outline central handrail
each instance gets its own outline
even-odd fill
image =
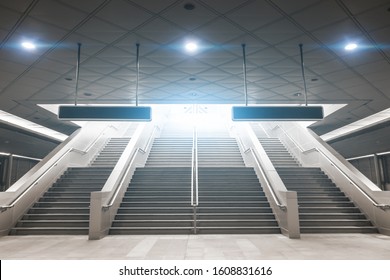
[[[51,165],[40,175],[22,192],[14,199],[8,205],[4,205],[0,206],[0,212],[3,212],[9,209],[14,207],[19,200],[31,189],[38,184],[41,179],[47,174],[55,167],[59,164],[58,163],[70,153],[75,152],[83,154],[87,154],[90,150],[100,139],[104,134],[106,129],[104,129],[94,141],[84,150],[83,150],[72,148],[67,149],[55,162]]]
[[[275,202],[275,203],[282,211],[286,211],[287,210],[287,206],[282,204],[275,193],[271,184],[269,181],[268,177],[265,172],[262,166],[261,165],[256,153],[254,151],[252,148],[245,148],[244,144],[239,136],[237,137],[239,145],[241,146],[245,154],[251,152],[255,161],[255,162],[261,173],[270,192],[272,197]]]
[[[277,128],[281,129],[284,134],[289,138],[300,151],[301,153],[305,154],[313,152],[318,152],[327,160],[352,184],[368,199],[369,199],[373,206],[377,207],[383,210],[390,209],[390,204],[384,204],[376,202],[371,196],[356,183],[355,182],[347,173],[340,168],[338,166],[333,160],[320,149],[316,147],[305,150],[279,125],[276,125],[275,128]]]
[[[149,147],[152,143],[153,138],[156,131],[159,127],[155,126],[151,134],[150,135],[146,144],[143,148],[138,147],[133,153],[130,161],[126,168],[125,172],[122,173],[120,182],[115,186],[115,191],[107,204],[102,206],[102,210],[106,210],[113,206],[117,196],[118,196],[119,192],[121,188],[120,187],[124,182],[126,178],[126,176],[132,167],[138,153],[139,152],[143,153],[144,155],[149,148]]]
[[[194,125],[193,132],[192,154],[191,173],[191,204],[193,207],[193,224],[194,234],[198,233],[197,232],[197,216],[198,196],[198,156],[197,145],[198,147],[197,140],[197,129]]]
[[[253,155],[256,163],[259,168],[260,172],[261,172],[270,192],[272,197],[275,202],[275,203],[281,210],[285,211],[287,210],[287,206],[282,204],[279,200],[273,189],[272,185],[270,184],[269,180],[260,163],[256,153],[254,152],[252,148],[249,148],[250,151]]]
[[[197,135],[197,131],[196,126],[194,126],[193,135],[192,155],[192,159],[191,170],[192,170],[191,175],[191,205],[193,206],[197,206],[199,201],[198,200],[198,164]]]

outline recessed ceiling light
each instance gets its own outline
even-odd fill
[[[350,43],[345,46],[345,50],[350,51],[354,50],[358,47],[356,43]]]
[[[293,95],[298,97],[302,95],[300,92],[296,92],[298,93],[294,93]]]
[[[93,95],[92,93],[85,92],[84,95],[85,96],[89,97]]]
[[[197,79],[194,77],[190,77],[189,80],[191,81],[195,81]]]
[[[196,52],[198,48],[198,45],[194,42],[188,42],[185,44],[185,48],[187,52],[192,53]]]
[[[184,9],[189,10],[194,10],[195,9],[195,5],[191,3],[187,3],[184,5]]]
[[[68,81],[72,81],[73,79],[69,77],[66,77],[65,80]]]
[[[36,49],[36,45],[34,43],[27,41],[26,41],[21,44],[23,48],[27,49],[28,50],[32,50]]]

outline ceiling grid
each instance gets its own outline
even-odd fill
[[[20,116],[34,119],[34,111],[42,122],[60,126],[60,122],[37,107],[36,103],[73,103],[74,79],[77,41],[82,43],[82,60],[80,72],[80,99],[82,103],[135,103],[135,44],[140,42],[140,103],[165,103],[220,103],[235,104],[243,102],[242,43],[247,47],[247,63],[248,91],[250,104],[269,104],[276,103],[303,104],[302,88],[303,84],[300,72],[298,43],[303,43],[309,98],[309,103],[349,103],[348,108],[316,124],[316,130],[323,132],[342,126],[339,120],[350,121],[390,106],[388,78],[390,74],[388,40],[386,33],[390,29],[388,1],[316,0],[285,1],[281,0],[215,0],[211,1],[193,0],[146,1],[140,0],[68,0],[27,0],[22,2],[7,0],[0,2],[0,15],[4,14],[4,22],[0,20],[0,35],[4,34],[0,49],[0,98],[2,109],[16,112]],[[44,44],[36,50],[28,52],[13,47],[21,38],[28,38],[32,34]],[[369,47],[347,54],[342,47],[347,38],[358,38]],[[196,39],[200,46],[197,53],[189,55],[181,48],[187,39]],[[358,109],[359,104],[365,104],[368,100],[373,100],[366,110]],[[189,11],[183,7],[191,2],[195,8]]]

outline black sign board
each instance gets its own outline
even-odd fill
[[[232,106],[232,117],[233,121],[308,121],[319,120],[323,119],[323,108],[320,106]]]
[[[139,106],[59,106],[59,113],[58,117],[62,120],[71,120],[94,121],[151,121],[151,107]]]

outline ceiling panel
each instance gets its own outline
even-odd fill
[[[154,42],[159,45],[167,44],[173,41],[186,36],[186,34],[184,30],[175,24],[160,18],[153,19],[155,20],[149,22],[143,26],[137,29],[137,33],[141,33],[144,37],[148,39],[152,42]]]
[[[75,9],[67,6],[61,3],[56,1],[51,1],[46,0],[42,1],[38,1],[37,5],[34,8],[29,14],[32,17],[39,20],[51,25],[61,27],[61,28],[70,30],[74,28],[80,21],[86,17],[86,14]]]
[[[322,0],[306,0],[294,1],[276,0],[272,0],[274,1],[270,1],[273,5],[278,7],[280,9],[286,13],[291,14],[298,13],[299,11],[304,10],[312,6],[314,6],[318,4]]]
[[[372,0],[368,1],[364,0],[343,0],[343,2],[353,14],[358,14],[363,13],[366,11],[371,11],[369,10],[375,9],[375,7],[381,6],[385,4],[389,4],[388,0]]]
[[[388,1],[386,4],[362,13],[358,14],[356,17],[357,21],[368,31],[373,31],[379,29],[381,29],[390,25],[389,5]]]
[[[0,3],[0,7],[5,7],[21,13],[25,11],[33,2],[30,0],[17,0],[19,1],[11,0],[2,0]]]
[[[243,34],[243,31],[235,25],[228,21],[224,19],[219,18],[202,27],[193,32],[194,36],[201,38],[203,38],[208,41],[214,44],[219,45],[224,44],[234,39],[234,38]]]
[[[126,1],[112,1],[96,15],[100,19],[109,22],[114,25],[118,26],[127,30],[131,30],[133,29],[152,17],[152,15],[146,11],[140,9]]]
[[[274,22],[281,19],[282,15],[277,11],[269,5],[268,6],[267,1],[259,0],[261,1],[255,1],[249,2],[245,5],[235,9],[227,14],[226,15],[228,18],[238,23],[247,30],[252,31],[257,29],[263,26]]]
[[[126,30],[117,26],[97,18],[91,18],[76,31],[80,34],[96,41],[104,43],[110,43],[118,39],[125,34],[126,34]]]
[[[151,13],[159,13],[167,9],[173,8],[178,5],[184,6],[183,5],[185,4],[181,1],[173,0],[155,1],[135,0],[123,0],[130,3],[138,7],[145,9],[145,11],[149,11]]]
[[[313,31],[319,28],[329,25],[329,24],[341,21],[347,18],[346,14],[339,8],[335,1],[321,1],[316,4],[308,7],[300,11],[293,14],[292,18],[296,21],[302,26],[304,26],[306,30]]]
[[[205,25],[209,22],[217,17],[217,15],[211,11],[201,5],[197,5],[197,8],[193,10],[188,10],[184,9],[183,5],[176,5],[170,9],[160,14],[164,19],[173,23],[182,29],[189,31],[195,30],[200,27]]]

